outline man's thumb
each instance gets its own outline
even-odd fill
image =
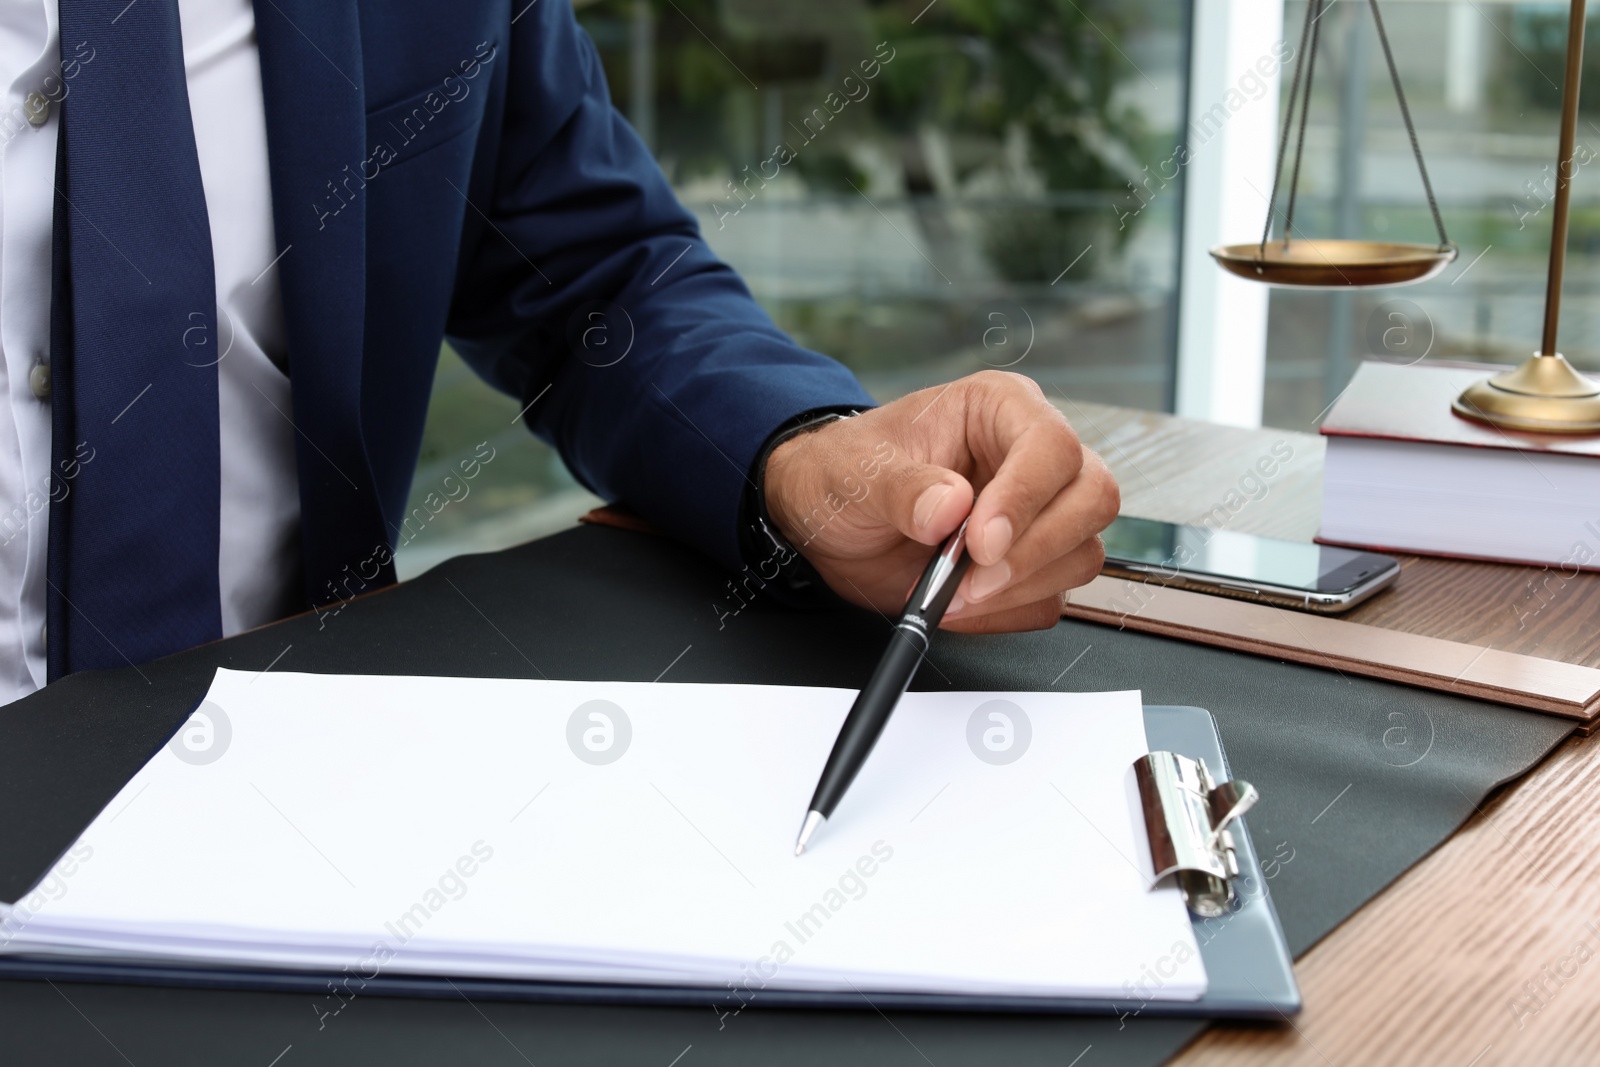
[[[969,482],[957,472],[932,464],[916,463],[900,468],[883,499],[884,517],[906,536],[923,544],[937,544],[950,535],[970,511],[974,501],[974,492]]]

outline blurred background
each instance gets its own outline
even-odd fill
[[[1029,373],[1051,394],[1170,412],[1174,402],[1184,171],[1169,162],[1186,133],[1191,4],[1159,0],[578,0],[577,14],[602,54],[614,101],[652,150],[714,250],[741,272],[771,316],[801,343],[846,362],[880,401],[993,366]],[[1462,255],[1439,279],[1405,289],[1338,293],[1273,290],[1268,307],[1263,424],[1308,431],[1365,356],[1518,361],[1538,345],[1565,37],[1566,5],[1475,0],[1389,0],[1381,6],[1445,222]],[[1366,3],[1339,2],[1324,16],[1295,228],[1308,235],[1434,241],[1431,219]],[[488,389],[446,348],[442,354],[412,503],[418,505],[462,459],[490,455],[464,498],[449,502],[397,553],[402,578],[455,554],[506,547],[566,526],[595,502],[519,421],[515,402]],[[1575,186],[1561,348],[1580,368],[1599,369],[1600,197],[1580,173]],[[1600,51],[1587,64],[1578,151],[1600,169]],[[1283,36],[1297,42],[1307,3],[1286,0]]]

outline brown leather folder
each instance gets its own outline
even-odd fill
[[[1454,693],[1577,719],[1591,729],[1600,710],[1600,668],[1362,622],[1351,618],[1317,615],[1154,584],[1134,583],[1104,575],[1071,592],[1063,613],[1070,617]],[[1387,595],[1401,596],[1397,588]]]

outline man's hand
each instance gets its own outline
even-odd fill
[[[772,451],[765,473],[767,509],[782,532],[841,597],[891,616],[898,613],[929,560],[932,550],[970,515],[966,544],[973,562],[943,622],[952,631],[985,632],[1047,628],[1059,619],[1064,591],[1090,581],[1099,571],[1105,555],[1097,534],[1115,518],[1120,502],[1117,485],[1098,455],[1088,450],[1031,378],[988,370],[945,386],[913,393],[888,405],[792,438]]]

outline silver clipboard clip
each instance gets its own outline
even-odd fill
[[[1203,761],[1168,751],[1156,751],[1137,759],[1133,765],[1146,825],[1157,884],[1172,876],[1184,895],[1190,911],[1205,919],[1223,915],[1234,900],[1233,880],[1240,874],[1229,826],[1253,806],[1260,795],[1250,783],[1238,780],[1216,784]]]

